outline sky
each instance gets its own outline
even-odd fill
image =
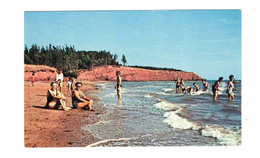
[[[147,10],[145,11],[88,11],[24,12],[24,44],[29,47],[33,44],[40,46],[47,46],[51,44],[55,46],[74,45],[77,50],[94,50],[98,51],[102,50],[106,50],[118,55],[120,62],[123,54],[125,54],[127,61],[127,65],[132,65],[162,67],[173,68],[195,73],[203,78],[210,80],[217,80],[221,75],[227,80],[229,75],[233,74],[237,80],[241,80],[241,10]]]

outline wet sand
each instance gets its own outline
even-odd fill
[[[73,109],[67,112],[60,110],[46,109],[44,107],[46,103],[46,97],[47,91],[50,87],[50,82],[43,82],[39,81],[34,83],[34,87],[30,86],[30,82],[25,80],[24,85],[24,143],[25,147],[84,147],[88,145],[97,141],[91,134],[83,130],[82,127],[97,122],[99,118],[99,114],[105,112],[100,108],[98,106],[98,99],[95,95],[97,89],[92,85],[97,82],[84,82],[83,85],[82,90],[88,97],[92,98],[95,102],[93,106],[96,112],[87,111],[82,109]],[[66,102],[68,106],[72,106],[71,97],[68,97]],[[65,86],[62,91],[67,97],[67,91]],[[65,81],[64,86],[67,84]]]

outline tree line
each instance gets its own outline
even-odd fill
[[[91,69],[95,66],[112,65],[121,65],[118,60],[118,55],[116,54],[112,54],[108,51],[103,50],[101,51],[86,51],[84,50],[80,51],[76,51],[75,47],[73,46],[54,46],[50,44],[48,45],[50,46],[41,46],[41,47],[35,44],[33,44],[29,49],[26,44],[24,50],[24,63],[27,64],[41,65],[45,65],[57,68],[58,69],[62,69],[63,71],[64,76],[68,76],[77,77],[79,73],[77,69]],[[125,55],[123,55],[121,60],[124,65],[128,62],[127,61]]]

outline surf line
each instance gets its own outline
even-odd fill
[[[86,146],[87,147],[93,147],[98,145],[104,143],[115,141],[121,141],[126,140],[127,141],[131,139],[132,138],[120,138],[116,139],[108,139],[99,141]]]

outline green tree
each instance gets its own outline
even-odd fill
[[[127,62],[125,55],[123,53],[121,61],[124,63],[124,67]]]

